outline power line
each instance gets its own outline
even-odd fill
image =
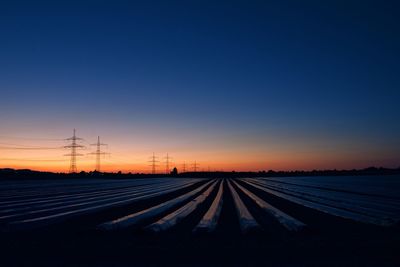
[[[121,158],[115,157],[114,153],[112,154],[114,155],[105,161],[110,161],[121,164],[127,164],[125,165],[132,164],[132,162],[127,160],[121,159],[123,160],[119,159]],[[110,154],[112,153],[108,153],[106,154]]]
[[[156,168],[158,165],[156,164],[160,161],[156,160],[159,158],[155,156],[154,151],[153,154],[150,158],[150,161],[148,161],[152,164],[148,165],[152,167],[152,174],[155,174],[156,172]]]
[[[66,159],[60,160],[62,159],[34,159],[18,158],[0,158],[0,160],[5,161],[19,161],[36,162],[63,162],[67,161]]]
[[[93,144],[89,144],[92,146],[96,146],[96,151],[91,153],[87,153],[90,155],[95,155],[96,157],[96,162],[95,171],[100,172],[101,168],[100,163],[100,159],[101,155],[105,156],[106,154],[110,154],[102,151],[101,150],[101,146],[107,146],[107,144],[104,144],[100,142],[100,136],[98,136],[97,143]]]
[[[71,153],[69,154],[64,155],[66,156],[70,156],[70,167],[69,172],[71,173],[75,173],[77,172],[76,159],[77,156],[83,156],[83,154],[80,154],[76,152],[76,149],[82,148],[86,148],[84,146],[77,143],[77,141],[79,141],[83,140],[83,139],[76,136],[76,131],[74,128],[73,132],[73,136],[69,138],[65,139],[65,140],[70,141],[72,142],[68,145],[63,147],[65,148],[68,149],[71,149]]]
[[[7,150],[5,149],[14,150],[44,150],[59,149],[63,147],[52,147],[36,146],[19,144],[4,142],[0,142],[0,149],[2,149]]]
[[[59,149],[63,147],[10,147],[0,146],[0,149],[7,150],[48,150]]]
[[[35,146],[22,144],[18,144],[5,142],[0,142],[0,145],[14,146],[19,147],[41,147],[39,146]]]
[[[62,141],[66,139],[50,138],[32,138],[22,137],[8,136],[0,135],[0,138],[8,139],[19,140],[24,140],[41,141]]]

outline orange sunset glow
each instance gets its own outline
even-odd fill
[[[324,144],[322,140],[311,140],[305,137],[301,138],[288,136],[281,140],[272,136],[254,136],[253,139],[243,135],[217,135],[193,136],[189,134],[179,134],[175,138],[171,132],[169,137],[162,133],[147,135],[138,133],[135,137],[122,133],[112,135],[105,130],[101,140],[108,145],[101,149],[108,154],[100,157],[102,170],[107,172],[142,173],[149,173],[151,169],[149,160],[154,151],[158,161],[156,169],[157,173],[165,173],[165,157],[167,153],[172,157],[170,167],[177,167],[181,172],[185,165],[185,171],[192,171],[194,162],[198,162],[198,171],[233,171],[292,170],[339,169],[362,168],[377,164],[390,167],[396,163],[395,155],[396,151],[389,148],[385,150],[374,148],[363,149],[362,144],[351,144],[338,140],[333,144]],[[63,140],[61,134],[56,135],[54,129],[52,134],[45,139],[38,136],[46,136],[46,132],[42,132],[38,130],[29,137],[25,137],[20,133],[14,137],[2,137],[0,167],[58,172],[68,172],[70,164],[70,156],[64,156],[71,151],[63,146],[69,145],[68,140]],[[77,136],[85,138],[80,143],[85,147],[78,150],[77,165],[78,171],[93,171],[95,167],[95,156],[89,154],[95,150],[96,134],[89,131],[78,131]]]

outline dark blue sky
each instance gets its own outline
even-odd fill
[[[177,132],[185,132],[180,137],[194,143],[190,136],[202,136],[211,143],[228,138],[230,142],[220,149],[221,153],[231,147],[233,152],[239,153],[243,147],[251,147],[252,143],[264,144],[266,155],[269,147],[280,143],[282,148],[295,153],[318,154],[325,155],[324,147],[337,158],[357,150],[357,156],[372,152],[379,156],[361,162],[367,164],[374,160],[383,164],[394,165],[400,155],[399,61],[400,57],[399,6],[393,1],[82,1],[7,1],[0,3],[0,106],[0,122],[3,126],[3,132],[8,135],[27,130],[39,135],[47,129],[57,129],[61,132],[74,127],[96,129],[92,132],[106,132],[111,139],[123,133],[134,134],[136,128],[157,131],[160,137]],[[327,160],[326,167],[344,166],[341,162]]]

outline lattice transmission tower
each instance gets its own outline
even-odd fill
[[[107,144],[101,143],[100,140],[100,136],[98,136],[97,143],[93,144],[89,144],[92,146],[96,146],[96,151],[91,153],[87,153],[90,155],[94,155],[96,156],[96,160],[95,171],[100,172],[101,170],[101,162],[100,160],[102,155],[104,156],[111,153],[107,153],[101,150],[102,145],[103,146],[107,146]]]
[[[184,162],[182,166],[182,172],[185,173],[186,171],[186,162]]]
[[[82,141],[83,139],[76,136],[76,131],[77,130],[73,129],[73,136],[69,138],[65,139],[65,140],[70,141],[72,142],[68,145],[64,146],[64,148],[69,149],[71,149],[71,152],[69,154],[65,154],[65,156],[70,156],[70,164],[69,173],[76,173],[77,171],[76,157],[79,156],[83,156],[83,154],[77,153],[76,149],[83,149],[86,147],[77,143],[79,142],[76,141]]]
[[[155,174],[156,172],[156,168],[158,165],[156,164],[160,161],[158,161],[158,157],[155,156],[154,151],[153,154],[150,158],[149,163],[150,161],[150,165],[148,166],[151,166],[152,170],[152,174]]]
[[[193,164],[192,163],[193,169],[194,170],[192,171],[197,172],[199,165],[195,160]]]
[[[167,154],[165,158],[164,156],[165,162],[164,161],[166,168],[166,174],[169,174],[170,172],[170,165],[172,157],[171,158],[167,152]]]

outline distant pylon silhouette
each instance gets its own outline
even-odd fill
[[[199,164],[195,161],[194,162],[192,165],[193,167],[193,171],[196,172],[197,172]]]
[[[165,158],[166,170],[166,174],[169,174],[170,172],[170,159],[173,159],[169,156],[168,152],[166,157],[163,158]]]
[[[71,153],[69,154],[64,155],[66,156],[70,156],[70,164],[69,173],[75,173],[77,172],[76,157],[79,156],[83,156],[83,154],[80,154],[76,152],[76,149],[79,148],[85,148],[84,146],[77,143],[77,141],[82,140],[84,140],[83,139],[76,136],[76,131],[77,130],[73,129],[73,136],[69,138],[65,139],[66,140],[70,141],[72,142],[68,145],[64,146],[64,148],[71,149]]]
[[[98,136],[98,138],[97,143],[93,144],[89,144],[92,146],[96,146],[96,151],[88,154],[93,155],[97,156],[96,157],[96,162],[95,171],[99,172],[101,171],[101,167],[100,156],[102,155],[104,156],[110,153],[108,153],[101,151],[101,146],[107,146],[107,144],[104,144],[100,142],[100,136]]]
[[[154,153],[153,151],[153,155],[150,157],[150,161],[148,161],[152,164],[148,165],[152,167],[152,174],[155,174],[156,172],[157,162],[160,162],[157,159],[157,158]]]
[[[186,162],[184,162],[182,166],[183,167],[182,171],[183,173],[186,172]]]

